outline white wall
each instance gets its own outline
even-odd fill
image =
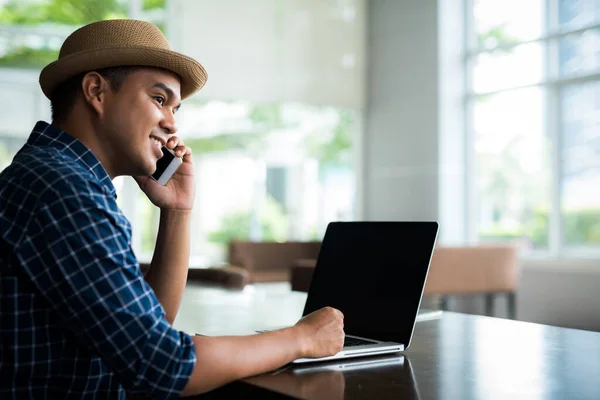
[[[600,260],[529,260],[524,263],[518,292],[517,317],[522,320],[552,325],[600,331]]]
[[[460,50],[464,39],[457,20],[448,17],[462,18],[461,2],[452,0],[369,0],[368,5],[368,33],[367,102],[363,143],[363,214],[366,219],[439,219],[445,232],[442,243],[465,239],[464,216],[464,190],[460,186],[466,172],[459,167],[464,155],[460,153],[460,141],[464,139],[459,106],[462,77],[456,63],[461,63]],[[523,265],[517,299],[517,317],[522,320],[552,325],[600,331],[600,260],[563,260],[525,261]],[[483,313],[483,300],[454,299],[449,306],[458,311]],[[498,316],[506,316],[505,299],[496,300]]]

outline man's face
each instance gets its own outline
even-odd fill
[[[162,155],[161,148],[171,136],[177,132],[174,115],[180,106],[180,81],[178,76],[170,72],[158,69],[144,68],[133,72],[127,76],[118,90],[112,90],[107,93],[104,108],[104,113],[101,120],[103,135],[102,141],[109,146],[104,150],[110,155],[113,172],[117,175],[151,175],[155,170],[157,161]]]

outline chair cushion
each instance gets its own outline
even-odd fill
[[[513,246],[473,246],[471,247],[436,247],[433,257],[425,289],[425,294],[457,294],[503,292],[511,292],[516,290],[518,277],[518,265],[517,248]]]

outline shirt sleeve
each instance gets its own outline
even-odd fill
[[[81,181],[76,184],[63,182],[48,190],[41,198],[37,213],[28,228],[36,232],[29,235],[34,252],[23,263],[32,282],[57,313],[65,327],[71,331],[82,344],[98,354],[113,371],[127,391],[132,394],[149,395],[153,398],[167,398],[177,396],[189,380],[196,361],[195,350],[191,336],[173,329],[165,318],[165,312],[151,288],[144,280],[130,245],[130,234],[118,221],[117,214],[99,188],[94,188],[90,182]]]

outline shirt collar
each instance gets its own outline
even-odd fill
[[[67,156],[73,158],[84,165],[98,180],[106,192],[116,198],[116,190],[106,170],[96,156],[81,142],[66,132],[44,121],[38,121],[35,126],[27,142],[29,145],[50,147],[58,149]]]

